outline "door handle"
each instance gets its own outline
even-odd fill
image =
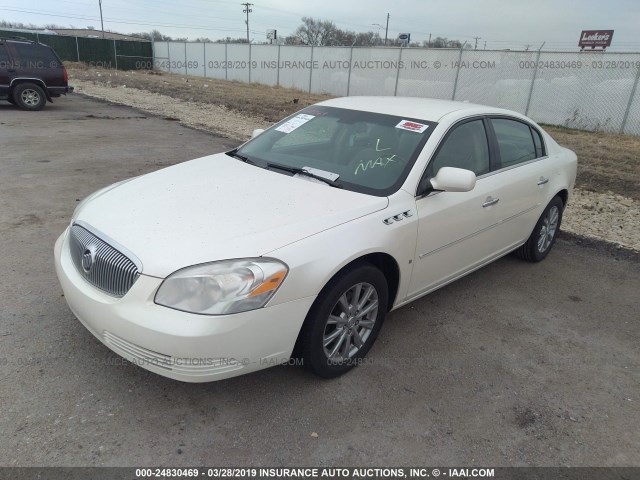
[[[483,204],[482,203],[483,208],[485,208],[496,204],[499,202],[499,198],[497,198],[487,197],[487,198]]]
[[[541,176],[537,184],[539,186],[543,185],[549,182],[549,179]]]

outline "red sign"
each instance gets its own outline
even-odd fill
[[[589,47],[594,48],[599,47],[603,48],[610,47],[614,31],[612,30],[588,30],[586,31],[582,31],[581,34],[579,45],[582,48]]]

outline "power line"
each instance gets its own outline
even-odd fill
[[[112,23],[119,24],[141,26],[163,27],[174,28],[183,28],[199,30],[214,31],[238,32],[244,30],[229,28],[217,28],[195,25],[160,23],[155,23],[133,22],[115,18],[107,18],[106,20]],[[90,16],[77,16],[57,14],[50,12],[15,9],[0,7],[0,10],[7,11],[32,14],[53,17],[66,18],[80,20],[98,20],[98,17]]]

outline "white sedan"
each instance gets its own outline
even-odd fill
[[[330,100],[306,108],[264,131],[255,131],[252,139],[235,150],[193,160],[106,187],[83,200],[55,247],[56,270],[70,308],[87,329],[109,348],[139,366],[179,381],[200,382],[222,379],[299,359],[312,371],[324,377],[338,376],[360,363],[378,335],[386,314],[513,251],[528,262],[545,259],[559,232],[563,210],[571,196],[577,169],[576,154],[560,146],[531,119],[511,111],[465,103],[415,98],[351,97]]]

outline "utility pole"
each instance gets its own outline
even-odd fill
[[[388,12],[387,14],[386,26],[385,33],[385,46],[387,46],[388,30],[390,14]]]
[[[428,48],[431,48],[431,39],[432,35],[430,32],[429,37],[428,44]]]
[[[246,2],[248,3],[241,3],[245,8],[242,13],[246,13],[246,20],[245,22],[247,26],[247,43],[250,43],[249,30],[249,13],[252,13],[252,9],[250,7],[254,4]]]
[[[99,5],[101,21],[101,25],[102,37],[103,39],[105,37],[103,20],[102,7],[102,0],[99,0]]]
[[[479,39],[481,39],[481,37],[473,37],[475,41],[475,45],[474,49],[478,50],[477,49],[477,44]]]
[[[484,41],[484,50],[486,50],[487,41]]]

